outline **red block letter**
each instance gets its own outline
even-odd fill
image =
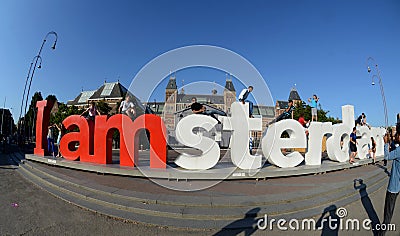
[[[120,163],[121,166],[134,166],[134,160],[138,160],[139,156],[138,150],[139,146],[139,137],[138,132],[143,129],[149,130],[150,136],[150,168],[166,168],[166,129],[164,123],[161,118],[155,115],[146,114],[138,117],[133,123],[132,128],[128,129],[125,128],[125,123],[123,124],[124,128],[122,133],[125,138],[125,144],[132,145],[133,143],[129,143],[133,141],[130,137],[134,137],[134,147],[134,153],[129,152],[130,155],[134,157],[129,160],[121,158]],[[128,149],[129,151],[132,149]]]
[[[96,116],[95,125],[95,155],[96,163],[103,164],[107,164],[112,163],[112,140],[114,128],[118,130],[120,134],[120,165],[127,166],[133,166],[134,164],[129,154],[130,152],[133,156],[134,150],[133,139],[133,135],[129,131],[133,130],[133,124],[131,120],[127,115],[117,114],[107,119],[107,116],[105,115]],[[122,131],[126,129],[126,132]]]
[[[46,147],[47,149],[47,138],[48,128],[50,116],[50,112],[54,104],[53,102],[45,100],[41,101],[38,101],[36,105],[37,109],[38,108],[36,124],[36,146],[34,149],[34,154],[37,155],[44,156],[45,152],[43,148]],[[46,149],[46,153],[47,155],[47,151]]]
[[[70,160],[76,160],[80,157],[80,161],[87,161],[89,154],[89,128],[87,120],[83,117],[78,115],[73,115],[68,117],[62,122],[66,129],[71,130],[75,128],[79,128],[79,132],[69,132],[63,136],[60,142],[60,150],[64,158]],[[77,150],[75,150],[75,144],[79,142],[79,146]]]

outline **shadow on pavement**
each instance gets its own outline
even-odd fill
[[[239,220],[237,220],[227,225],[219,231],[213,235],[215,236],[236,235],[242,235],[249,236],[253,234],[253,233],[257,231],[257,227],[253,225],[257,225],[256,219],[257,215],[261,208],[257,207],[252,209],[247,212],[246,213],[244,218]]]
[[[363,179],[355,179],[354,182],[354,189],[359,191],[360,196],[362,204],[364,208],[367,213],[369,218],[371,221],[372,228],[375,229],[377,224],[381,224],[379,218],[369,197],[367,191],[367,185],[363,183]],[[374,236],[375,235],[379,235],[377,231],[373,231]],[[356,185],[358,181],[359,185]]]
[[[337,205],[331,205],[328,207],[326,207],[320,217],[316,223],[316,228],[322,230],[321,235],[324,236],[337,236],[340,228],[340,218],[336,213],[337,209]],[[328,215],[326,214],[329,213]]]
[[[378,164],[376,163],[375,165],[380,168],[384,170],[385,173],[389,176],[390,176],[390,172],[386,169],[388,168],[380,164]]]

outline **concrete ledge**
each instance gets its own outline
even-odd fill
[[[279,177],[295,176],[322,173],[339,170],[352,168],[372,163],[372,159],[368,159],[358,160],[356,164],[340,163],[328,160],[323,160],[321,166],[312,166],[302,165],[292,168],[280,168],[266,163],[261,170],[242,170],[233,166],[233,164],[229,162],[219,162],[213,169],[198,171],[190,171],[179,168],[175,168],[168,166],[164,170],[151,169],[147,166],[139,167],[122,167],[117,164],[107,164],[105,165],[66,160],[61,158],[43,157],[30,154],[26,154],[25,157],[27,160],[34,161],[56,166],[104,174],[108,174],[156,179],[179,180],[223,180],[246,179],[259,179]],[[375,158],[379,161],[383,159],[383,156]]]

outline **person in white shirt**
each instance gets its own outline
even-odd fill
[[[128,95],[127,94],[125,100],[121,102],[119,109],[121,114],[123,114],[127,115],[132,119],[134,119],[135,115],[136,115],[135,106],[130,100],[130,96]]]
[[[253,117],[252,112],[253,114],[253,103],[247,99],[249,95],[253,90],[253,86],[248,86],[248,88],[247,89],[243,89],[239,95],[238,100],[244,104],[247,102],[249,103],[249,117],[251,118]]]

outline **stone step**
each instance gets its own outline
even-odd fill
[[[317,189],[313,189],[313,193],[303,191],[287,194],[283,199],[281,193],[277,196],[273,195],[263,196],[245,196],[247,197],[230,195],[220,196],[196,196],[193,194],[189,195],[190,197],[178,195],[164,195],[140,192],[141,191],[123,190],[112,187],[105,186],[74,178],[52,171],[47,168],[44,168],[42,164],[27,162],[28,165],[33,165],[36,169],[44,174],[62,181],[91,191],[109,195],[116,197],[122,197],[134,201],[169,205],[186,206],[197,206],[230,207],[254,206],[265,205],[271,205],[297,202],[299,199],[303,201],[317,197],[332,196],[337,195],[342,190],[353,191],[353,188],[346,183],[339,183],[331,184],[328,186],[323,186]],[[369,174],[369,178],[364,178],[365,181],[373,177],[378,177],[381,173],[380,177],[384,177],[381,170],[377,169]]]
[[[321,214],[321,209],[331,204],[342,206],[360,198],[359,193],[351,186],[339,186],[330,192],[306,196],[294,195],[290,198],[279,201],[243,201],[243,196],[238,196],[242,199],[234,204],[223,202],[213,206],[213,200],[232,199],[228,196],[215,198],[199,197],[195,199],[191,196],[164,196],[164,201],[159,200],[159,196],[149,199],[144,195],[139,198],[131,193],[137,192],[128,191],[116,193],[116,189],[104,186],[88,186],[88,181],[75,179],[47,169],[27,160],[20,168],[20,173],[28,179],[47,191],[67,201],[90,210],[114,217],[132,220],[138,222],[183,228],[220,228],[225,226],[234,227],[233,222],[244,221],[239,224],[242,229],[244,222],[249,227],[254,223],[254,217],[261,217],[265,214],[283,218],[295,218],[300,219]],[[380,170],[372,172],[369,177],[364,179],[364,183],[368,184],[368,193],[376,191],[385,183],[386,176]],[[211,203],[207,205],[197,203],[198,198]],[[193,204],[177,205],[182,199]],[[261,196],[258,200],[263,200]]]

